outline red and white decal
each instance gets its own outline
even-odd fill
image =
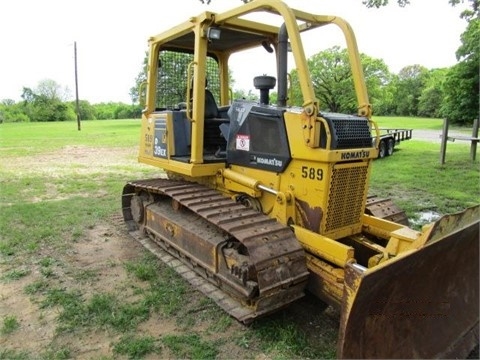
[[[237,134],[236,139],[236,149],[238,150],[249,151],[250,149],[250,136],[248,135],[243,135]]]

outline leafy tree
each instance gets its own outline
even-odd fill
[[[23,92],[21,96],[23,100],[23,113],[32,121],[46,122],[47,121],[64,121],[76,119],[74,108],[64,101],[67,95],[67,90],[65,90],[53,80],[43,80],[38,83],[37,89],[33,90],[29,88],[24,87]]]
[[[50,79],[46,79],[39,81],[35,90],[35,95],[39,95],[51,100],[59,100],[64,102],[70,98],[70,90],[66,87],[62,87],[61,85]]]
[[[456,53],[457,59],[460,61],[449,70],[444,85],[445,99],[443,103],[442,110],[443,116],[447,117],[452,123],[465,124],[471,124],[474,119],[479,117],[479,89],[480,85],[479,76],[480,52],[480,20],[478,17],[470,20],[466,30],[461,37],[462,44]]]
[[[396,92],[395,96],[397,104],[396,111],[397,115],[413,116],[417,116],[419,100],[426,82],[428,71],[425,67],[418,65],[413,65],[407,66],[401,69],[398,75],[398,82],[396,86]]]
[[[389,112],[390,107],[389,106],[393,101],[394,88],[392,86],[394,83],[395,76],[389,72],[388,67],[382,59],[376,59],[363,54],[360,55],[362,64],[367,88],[370,102],[374,113],[380,115]]]
[[[79,100],[79,111],[80,119],[83,120],[95,120],[96,118],[96,114],[95,107],[92,105],[86,100]],[[69,103],[71,107],[74,108],[76,107],[76,103],[73,101]]]
[[[115,119],[115,110],[118,105],[117,103],[109,102],[107,103],[102,103],[94,104],[93,107],[94,107],[97,119],[101,120],[114,119]]]
[[[316,96],[319,99],[321,108],[333,112],[357,113],[357,102],[347,50],[334,45],[333,47],[315,54],[307,60]],[[371,101],[381,103],[383,96],[383,89],[391,80],[391,76],[383,60],[372,58],[364,54],[360,54],[367,86]],[[300,106],[303,100],[301,96],[298,80],[298,74],[296,70],[292,70],[292,104]]]
[[[95,113],[96,118],[100,120],[115,119],[123,119],[140,118],[142,109],[139,105],[130,105],[122,103],[109,102],[107,103],[101,103],[92,105]]]
[[[0,102],[1,105],[10,106],[10,105],[14,105],[15,103],[16,102],[12,99],[2,99]]]
[[[467,9],[462,12],[461,17],[469,21],[476,17],[478,18],[479,14],[480,6],[480,0],[467,0],[470,4],[470,9]],[[461,3],[464,3],[464,0],[449,0],[449,3],[453,6],[455,6]]]
[[[126,119],[137,118],[141,117],[141,109],[139,106],[123,104],[118,104],[115,109],[114,113],[115,119]]]
[[[10,99],[3,99],[0,104],[0,123],[19,122],[29,122],[30,118],[24,113],[22,104],[16,104],[14,100]]]
[[[428,87],[422,91],[422,93],[419,99],[418,107],[418,111],[417,115],[425,117],[437,118],[441,116],[441,105],[443,98],[443,93],[441,88],[435,87]]]
[[[348,57],[345,50],[340,50],[340,47],[336,46],[316,54],[309,58],[307,63],[311,73],[312,82],[315,89],[315,93],[320,102],[321,106],[333,112],[344,112],[346,111],[353,112],[356,107],[350,68],[348,62]]]
[[[132,104],[134,104],[138,103],[140,99],[140,94],[144,99],[145,95],[145,92],[142,94],[139,93],[140,87],[147,79],[148,61],[148,51],[146,51],[144,57],[142,66],[142,70],[140,71],[135,79],[135,86],[133,86],[130,90],[129,94],[131,98],[132,102]]]
[[[419,98],[418,109],[418,116],[429,117],[437,118],[442,116],[441,111],[441,107],[444,97],[443,83],[444,83],[447,71],[447,69],[434,69],[429,71],[426,77],[425,85],[422,90]]]
[[[379,8],[388,5],[389,1],[390,0],[363,0],[362,3],[363,4],[367,6],[369,8],[373,8],[371,7]],[[397,0],[397,4],[401,7],[403,7],[411,3],[410,2],[409,0]]]
[[[260,99],[259,98],[258,94],[254,93],[251,89],[246,94],[245,90],[241,89],[239,90],[235,90],[233,93],[233,99],[242,99],[252,101],[257,101]]]
[[[397,104],[395,95],[396,93],[396,88],[398,81],[398,75],[390,73],[388,81],[380,86],[378,90],[378,95],[374,97],[370,96],[370,100],[372,105],[374,115],[384,116],[387,115],[396,115],[396,104]]]

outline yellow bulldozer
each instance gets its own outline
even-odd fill
[[[380,133],[372,115],[355,36],[349,24],[343,18],[294,9],[279,0],[254,0],[223,13],[204,12],[149,39],[148,76],[141,92],[145,93],[139,149],[139,162],[163,169],[166,176],[126,182],[122,196],[123,216],[130,233],[212,299],[231,316],[246,324],[283,308],[310,292],[324,302],[341,310],[337,351],[338,358],[449,358],[466,356],[478,342],[479,302],[479,205],[469,208],[460,213],[447,215],[418,231],[408,227],[390,202],[380,202],[379,216],[369,204],[368,188],[372,162],[378,157]],[[310,75],[305,48],[321,42],[323,29],[334,27],[341,32],[348,53],[358,106],[357,114],[340,114],[321,110]],[[234,99],[232,91],[230,59],[254,48],[272,60],[272,74],[261,73],[251,79],[259,94],[259,100]],[[290,104],[292,91],[301,93],[301,105]],[[243,62],[244,68],[255,69],[257,58],[251,57]],[[297,80],[294,84],[289,68],[296,68]],[[275,101],[272,91],[276,87]]]

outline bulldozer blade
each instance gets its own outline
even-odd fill
[[[426,245],[417,250],[412,250],[390,259],[376,267],[366,269],[354,264],[348,264],[345,270],[345,282],[337,354],[339,358],[464,358],[479,342],[479,211],[478,206],[461,213],[443,217],[432,226]]]

